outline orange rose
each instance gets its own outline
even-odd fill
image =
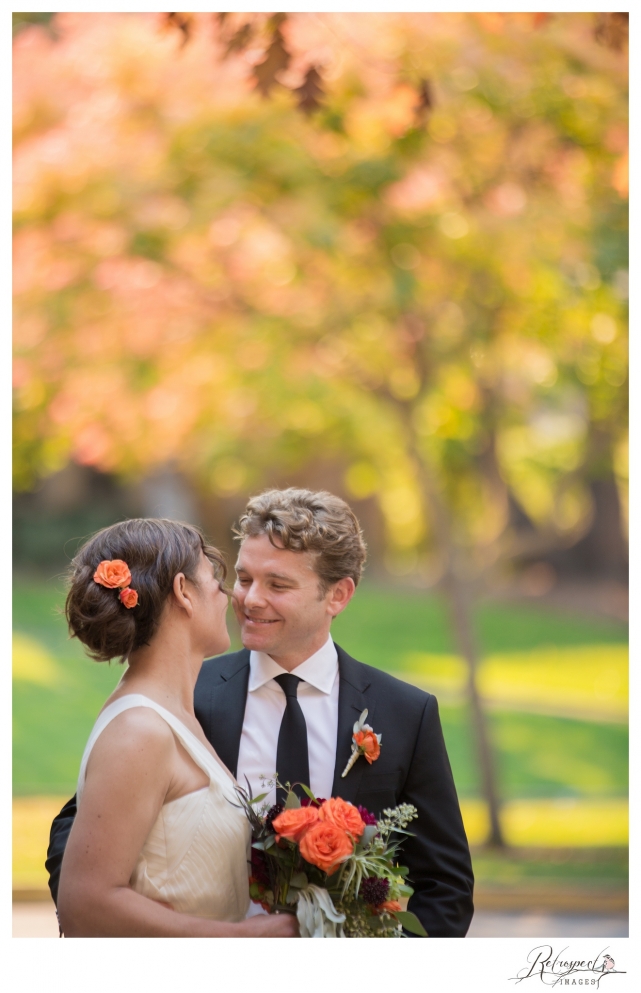
[[[345,832],[329,821],[320,821],[310,828],[300,842],[300,852],[304,859],[330,875],[342,861],[353,853],[353,843]]]
[[[340,829],[350,834],[356,839],[360,838],[365,828],[365,824],[356,807],[352,804],[340,798],[331,798],[323,803],[319,812],[320,819],[332,823]]]
[[[310,806],[285,810],[275,818],[272,823],[277,835],[277,840],[283,837],[298,844],[310,827],[319,820],[318,808]]]
[[[370,765],[380,756],[380,745],[374,731],[360,731],[353,735],[354,742],[363,750],[364,757]]]
[[[380,910],[386,910],[390,912],[394,912],[401,911],[401,905],[399,901],[393,900],[388,900],[381,904],[377,909]]]
[[[138,592],[130,588],[125,589],[120,591],[119,597],[124,606],[129,609],[135,607],[138,602]]]
[[[127,587],[131,581],[131,573],[128,566],[124,561],[116,559],[117,560],[103,560],[99,565],[93,576],[94,581],[108,588]]]

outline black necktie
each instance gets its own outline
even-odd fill
[[[276,682],[280,685],[286,696],[286,706],[280,728],[277,749],[277,766],[278,779],[283,785],[287,783],[303,783],[309,787],[310,781],[306,722],[300,704],[297,699],[297,689],[301,678],[289,673],[274,677]],[[278,788],[276,800],[284,803],[286,795],[285,791]],[[299,785],[294,791],[300,798],[306,795]]]

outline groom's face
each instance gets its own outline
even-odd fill
[[[265,652],[286,668],[290,667],[292,662],[299,664],[321,647],[327,639],[331,620],[349,600],[349,595],[341,605],[333,587],[321,596],[318,576],[313,567],[313,554],[274,547],[265,534],[247,538],[242,543],[236,565],[237,576],[232,601],[240,625],[243,644],[247,649]]]

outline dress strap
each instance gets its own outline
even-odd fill
[[[150,698],[141,694],[126,694],[105,707],[99,716],[93,728],[84,751],[79,772],[77,794],[79,799],[84,787],[87,764],[94,745],[99,736],[112,720],[127,710],[137,707],[145,707],[155,710],[167,723],[195,762],[211,778],[219,778],[227,775],[222,767],[190,730],[173,714]]]

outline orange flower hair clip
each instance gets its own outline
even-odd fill
[[[100,562],[93,576],[95,582],[109,589],[119,589],[119,599],[127,609],[135,607],[138,602],[138,592],[128,586],[131,581],[131,573],[129,568],[123,560],[104,560]]]

